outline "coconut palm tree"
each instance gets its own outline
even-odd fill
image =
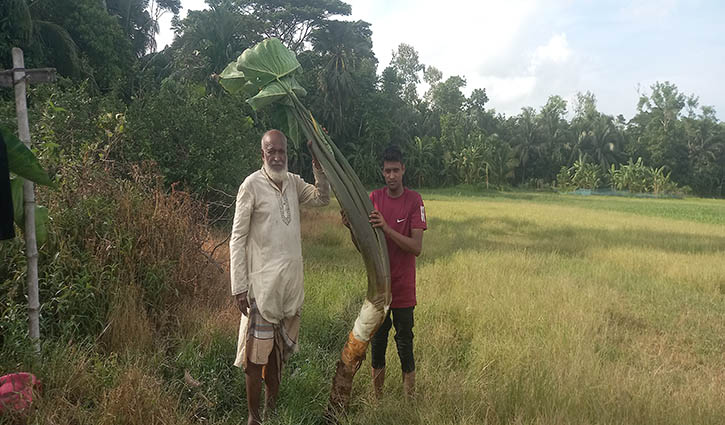
[[[591,127],[583,133],[582,150],[595,160],[600,166],[605,173],[609,169],[611,164],[618,163],[621,155],[621,148],[623,141],[623,136],[615,124],[612,116],[601,114],[591,123]]]
[[[55,66],[61,74],[69,76],[77,75],[82,67],[79,57],[79,49],[69,32],[60,25],[44,16],[44,1],[31,2],[27,0],[6,0],[4,6],[0,6],[0,54],[5,60],[9,60],[11,47],[20,47],[25,53],[27,66]]]
[[[167,11],[178,14],[181,7],[180,0],[102,0],[102,4],[110,15],[118,17],[119,23],[125,34],[131,42],[133,50],[138,58],[149,52],[156,50],[156,44],[155,37],[159,30],[158,22],[161,15]]]
[[[425,183],[425,177],[433,174],[435,170],[434,165],[436,159],[434,151],[434,139],[427,137],[420,138],[416,136],[406,153],[406,168],[411,180],[419,187],[423,187]]]
[[[356,83],[354,74],[362,60],[373,58],[370,24],[363,21],[350,22],[346,21],[328,21],[312,33],[310,37],[315,52],[322,57],[324,65],[318,75],[318,87],[323,96],[326,107],[322,114],[324,121],[333,135],[340,135],[344,134],[346,118],[356,91]]]
[[[540,140],[537,129],[534,109],[530,107],[523,107],[520,115],[516,117],[515,122],[517,131],[515,148],[518,156],[519,164],[521,171],[521,183],[525,183],[527,167],[530,157],[538,150]]]

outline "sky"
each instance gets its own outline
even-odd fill
[[[649,94],[653,83],[668,81],[677,85],[681,92],[698,96],[701,105],[715,106],[719,120],[725,119],[725,2],[717,0],[638,0],[626,1],[604,0],[448,0],[444,2],[428,0],[346,0],[352,7],[352,15],[341,19],[364,20],[371,24],[374,51],[379,61],[379,73],[389,62],[393,52],[401,42],[410,44],[418,51],[421,63],[439,68],[444,79],[454,75],[464,77],[467,83],[463,93],[467,95],[476,88],[485,88],[490,100],[487,106],[507,115],[517,115],[522,107],[529,106],[540,109],[550,95],[559,95],[568,101],[571,112],[577,92],[591,91],[597,98],[599,111],[614,115],[622,114],[628,119],[634,115],[640,94]],[[159,49],[171,41],[170,15],[165,15],[160,25],[162,31],[157,38]],[[182,0],[182,17],[189,10],[206,8],[203,0]]]

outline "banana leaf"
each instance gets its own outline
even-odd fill
[[[365,300],[342,351],[332,386],[327,412],[334,413],[346,408],[349,402],[353,378],[361,364],[369,341],[383,321],[391,303],[389,262],[386,242],[382,230],[371,227],[368,218],[373,206],[359,178],[344,156],[299,99],[305,92],[294,78],[294,74],[302,71],[294,53],[288,49],[278,39],[270,38],[243,52],[238,59],[230,64],[220,76],[222,85],[230,91],[247,86],[258,87],[258,93],[247,101],[255,110],[274,104],[285,109],[289,128],[299,128],[311,143],[311,150],[321,165],[342,208],[350,221],[352,233],[356,240],[366,268],[368,280]]]
[[[24,209],[23,180],[15,178],[10,180],[11,192],[11,196],[13,204],[14,222],[22,231],[25,231],[25,214]],[[36,204],[35,207],[35,217],[36,239],[37,243],[41,245],[47,241],[48,233],[49,214],[47,208]]]
[[[55,187],[55,185],[40,164],[37,158],[29,148],[8,129],[4,127],[0,127],[0,132],[7,147],[8,161],[9,168],[12,173],[39,184],[52,187]]]

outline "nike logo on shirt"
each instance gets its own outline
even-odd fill
[[[401,218],[403,219],[399,219],[395,220],[398,222],[396,223],[400,223],[406,220],[406,218]]]

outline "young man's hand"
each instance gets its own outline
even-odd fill
[[[246,291],[244,292],[239,294],[235,296],[235,300],[238,308],[243,315],[248,316],[249,306],[248,300],[247,297],[248,293]]]
[[[350,229],[350,223],[348,218],[344,210],[342,208],[340,211],[341,218],[343,225],[349,229]]]
[[[380,228],[384,233],[388,233],[389,228],[390,229],[383,216],[378,210],[373,210],[369,216],[369,221],[373,228]]]

